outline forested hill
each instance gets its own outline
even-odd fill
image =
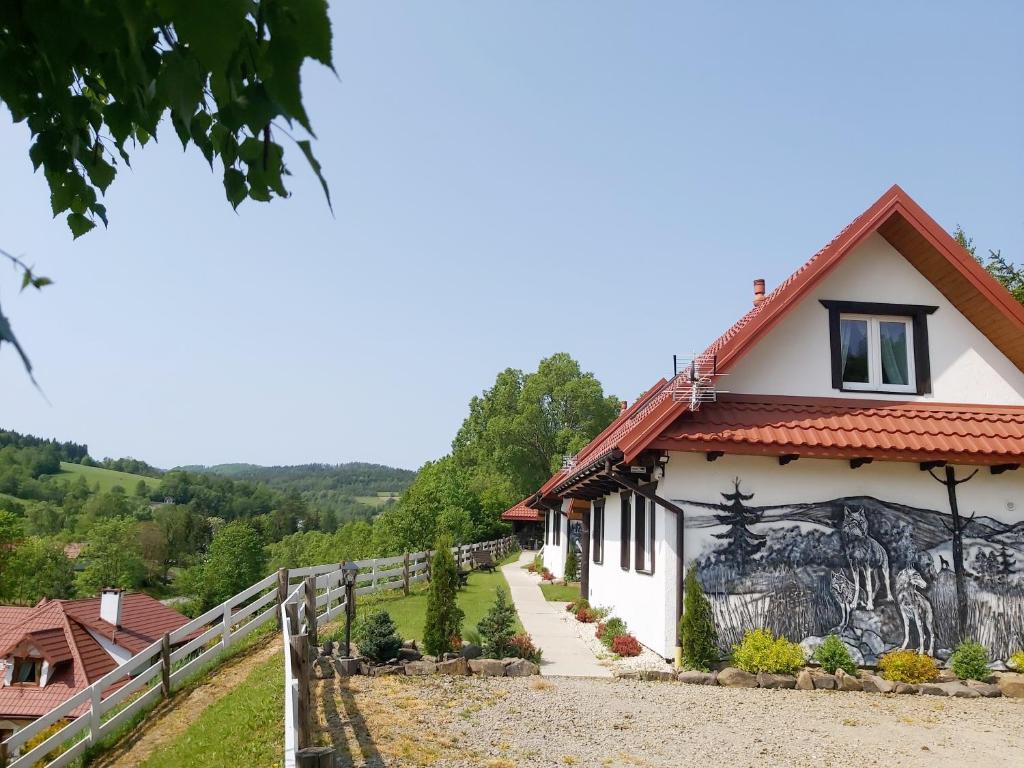
[[[340,491],[351,497],[374,496],[381,494],[399,494],[410,486],[416,475],[414,471],[377,464],[358,462],[339,464],[310,464],[287,466],[265,466],[243,463],[220,464],[211,466],[196,465],[181,467],[185,471],[220,475],[234,479],[260,482],[279,489],[303,492]]]

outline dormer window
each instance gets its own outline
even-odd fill
[[[13,671],[12,684],[38,685],[42,676],[43,661],[41,659],[27,658],[15,658]]]
[[[829,311],[832,375],[833,388],[843,391],[857,391],[925,394],[931,391],[928,353],[927,316],[938,308],[929,306],[833,301],[822,302]]]

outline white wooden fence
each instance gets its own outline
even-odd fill
[[[70,764],[88,748],[170,693],[174,687],[221,660],[221,654],[250,633],[278,617],[282,624],[285,650],[289,649],[291,636],[309,636],[308,616],[315,616],[318,626],[343,614],[346,607],[339,563],[295,569],[284,569],[263,579],[167,635],[16,733],[0,743],[0,767],[25,768],[38,764],[47,768],[61,768]],[[355,595],[404,587],[429,577],[429,551],[356,562],[360,569]],[[297,706],[298,688],[290,654],[285,652],[285,764],[293,767],[297,746],[309,746],[308,740],[301,744],[297,731],[300,713],[308,724],[308,690],[301,714]],[[510,538],[453,548],[460,566],[469,562],[474,551],[485,549],[503,557],[515,543]],[[27,749],[25,744],[58,723],[64,725],[35,746]],[[299,620],[297,633],[292,632],[288,621],[288,605]],[[313,601],[305,602],[307,577],[313,577]],[[45,757],[59,749],[65,750],[46,763]]]
[[[311,646],[316,644],[317,628],[345,613],[346,603],[341,563],[289,571],[290,576],[303,578],[304,582],[291,589],[280,607],[285,666],[284,738],[285,768],[297,768],[299,751],[313,746],[312,740],[314,703],[311,696],[309,656]],[[431,551],[424,551],[400,556],[356,561],[359,571],[354,588],[355,596],[393,589],[404,589],[407,593],[411,584],[429,578]],[[460,569],[469,564],[475,552],[489,551],[497,562],[516,546],[515,538],[510,536],[501,539],[451,548]]]

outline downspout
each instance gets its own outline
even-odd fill
[[[593,506],[591,503],[590,509],[583,512],[581,528],[581,551],[580,574],[580,596],[585,599],[589,599],[589,574],[590,552],[590,529]]]

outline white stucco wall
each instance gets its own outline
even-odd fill
[[[691,500],[718,503],[722,501],[721,493],[732,490],[734,478],[741,478],[743,492],[756,494],[749,504],[757,506],[831,500],[839,497],[865,495],[887,501],[949,513],[949,504],[945,487],[920,470],[917,463],[877,462],[852,470],[847,461],[802,459],[781,467],[776,458],[727,455],[709,463],[703,453],[671,453],[664,477],[658,484],[657,494],[671,501]],[[606,607],[625,620],[633,634],[645,645],[670,659],[675,645],[676,567],[676,514],[657,508],[656,573],[648,575],[620,569],[620,496],[605,497],[606,511],[603,564],[590,563],[591,604]],[[1024,471],[992,475],[984,468],[973,479],[957,488],[960,511],[966,516],[974,512],[1009,524],[1024,520]],[[685,545],[687,562],[699,554],[699,538],[688,532]],[[964,477],[973,468],[957,467],[957,477]]]
[[[988,404],[1024,404],[1024,375],[931,284],[883,238],[876,233],[855,249],[734,366],[718,383],[722,390],[740,393],[887,399],[929,399],[938,402]],[[932,393],[924,396],[896,393],[842,392],[832,389],[828,312],[818,301],[822,299],[926,305],[939,307],[928,319]]]
[[[564,514],[548,511],[548,536],[543,551],[543,565],[551,572],[555,579],[561,579],[564,575],[564,565],[567,552],[568,536],[568,520]],[[553,524],[560,527],[560,536],[558,544],[551,543],[550,528]]]
[[[653,574],[640,573],[635,570],[634,510],[631,509],[630,532],[630,568],[627,572],[621,568],[621,502],[619,494],[614,494],[605,498],[605,526],[602,564],[594,563],[592,546],[589,575],[590,603],[596,607],[608,607],[612,613],[625,621],[631,633],[643,644],[666,658],[673,657],[675,642],[675,605],[674,601],[677,560],[675,548],[676,532],[675,515],[657,506],[655,513],[655,565]]]
[[[88,632],[99,645],[114,659],[119,667],[131,660],[132,654],[126,649],[113,643],[108,639],[90,629]]]

